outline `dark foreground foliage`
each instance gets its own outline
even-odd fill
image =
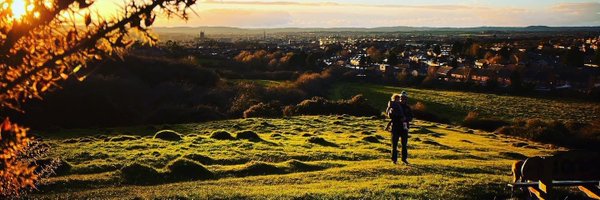
[[[536,141],[574,148],[582,148],[594,150],[597,150],[598,145],[600,145],[600,121],[595,121],[587,123],[574,122],[548,121],[537,119],[516,119],[511,126],[505,126],[497,130],[497,133],[525,138]]]

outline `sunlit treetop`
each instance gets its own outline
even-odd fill
[[[19,104],[27,99],[40,98],[42,93],[56,87],[58,81],[66,79],[70,76],[75,76],[80,79],[85,78],[85,74],[79,74],[80,70],[86,66],[90,61],[99,60],[109,56],[119,56],[137,40],[152,45],[158,40],[148,29],[154,22],[157,15],[187,19],[190,7],[197,2],[193,0],[130,0],[125,2],[118,13],[110,16],[104,16],[92,9],[95,0],[45,0],[41,1],[27,0],[9,0],[0,3],[0,107],[7,107],[19,110]]]

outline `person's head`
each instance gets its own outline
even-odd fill
[[[391,101],[400,101],[401,97],[401,95],[399,94],[393,94],[391,98]]]
[[[408,99],[408,95],[406,91],[402,91],[402,92],[400,96],[400,102],[405,103],[407,103]]]

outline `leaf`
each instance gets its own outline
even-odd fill
[[[87,13],[85,17],[85,23],[86,27],[90,25],[92,21],[90,13]]]
[[[7,117],[6,117],[3,122],[1,126],[2,131],[7,131],[11,130],[11,123],[9,118]]]
[[[82,65],[81,64],[77,66],[73,69],[73,71],[71,72],[76,73],[81,69]]]

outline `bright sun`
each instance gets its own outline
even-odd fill
[[[25,0],[13,0],[12,5],[11,3],[11,8],[14,20],[15,19],[19,19],[23,17],[26,14],[28,10],[32,10],[33,9],[33,5],[29,5],[29,7],[26,3]]]

